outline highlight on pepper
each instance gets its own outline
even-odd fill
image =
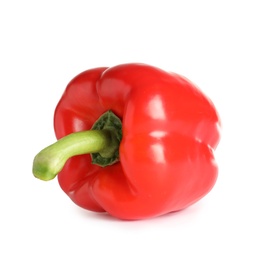
[[[205,196],[213,187],[217,179],[218,169],[214,156],[214,152],[220,140],[220,118],[212,101],[195,85],[183,76],[171,72],[167,72],[153,66],[142,64],[131,63],[110,67],[100,67],[84,71],[72,79],[67,86],[57,105],[54,114],[54,126],[57,142],[46,147],[35,156],[33,163],[33,173],[35,177],[45,181],[52,180],[57,176],[60,186],[73,202],[84,209],[96,212],[105,212],[119,219],[134,220],[154,217],[181,210],[195,203]]]

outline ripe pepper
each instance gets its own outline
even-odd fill
[[[35,177],[45,180],[53,179],[58,173],[58,181],[64,192],[79,206],[88,210],[99,212],[107,212],[115,217],[128,220],[149,218],[186,208],[199,200],[211,190],[217,180],[218,168],[213,154],[220,138],[220,120],[217,112],[212,102],[189,80],[175,73],[169,73],[155,67],[143,64],[123,64],[111,68],[103,67],[88,70],[79,74],[69,83],[56,108],[54,115],[54,127],[58,141],[44,149],[34,158],[33,171]]]

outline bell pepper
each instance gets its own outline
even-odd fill
[[[36,177],[42,180],[51,180],[57,175],[60,186],[76,205],[88,210],[98,212],[106,212],[119,219],[132,220],[149,218],[159,216],[170,212],[179,211],[195,203],[207,194],[213,187],[216,181],[218,173],[218,168],[214,158],[214,153],[220,138],[220,121],[219,116],[212,102],[197,86],[181,75],[164,71],[158,68],[144,64],[133,64],[120,65],[108,68],[100,67],[84,71],[71,80],[61,98],[55,110],[54,117],[54,126],[57,142],[47,147],[34,157],[33,172]]]

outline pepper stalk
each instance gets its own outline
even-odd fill
[[[54,179],[58,173],[62,170],[67,160],[73,156],[85,154],[91,154],[92,159],[92,163],[104,167],[116,163],[119,159],[119,147],[122,136],[122,124],[120,119],[111,111],[107,111],[96,121],[91,130],[72,133],[60,139],[56,142],[40,151],[35,157],[33,163],[33,173],[35,177],[46,181]]]

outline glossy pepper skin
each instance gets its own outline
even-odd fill
[[[122,138],[119,148],[119,162],[109,166],[103,167],[92,164],[90,154],[77,155],[68,160],[58,176],[59,183],[64,192],[78,205],[88,210],[99,212],[106,212],[118,218],[131,220],[149,218],[184,209],[199,200],[211,190],[217,180],[218,168],[213,154],[220,138],[220,120],[217,112],[213,104],[195,85],[185,78],[175,73],[169,73],[155,67],[143,64],[124,64],[109,68],[104,67],[87,70],[76,76],[68,85],[56,108],[54,118],[54,126],[57,140],[72,133],[90,129],[98,118],[107,111],[111,111],[122,120]]]

